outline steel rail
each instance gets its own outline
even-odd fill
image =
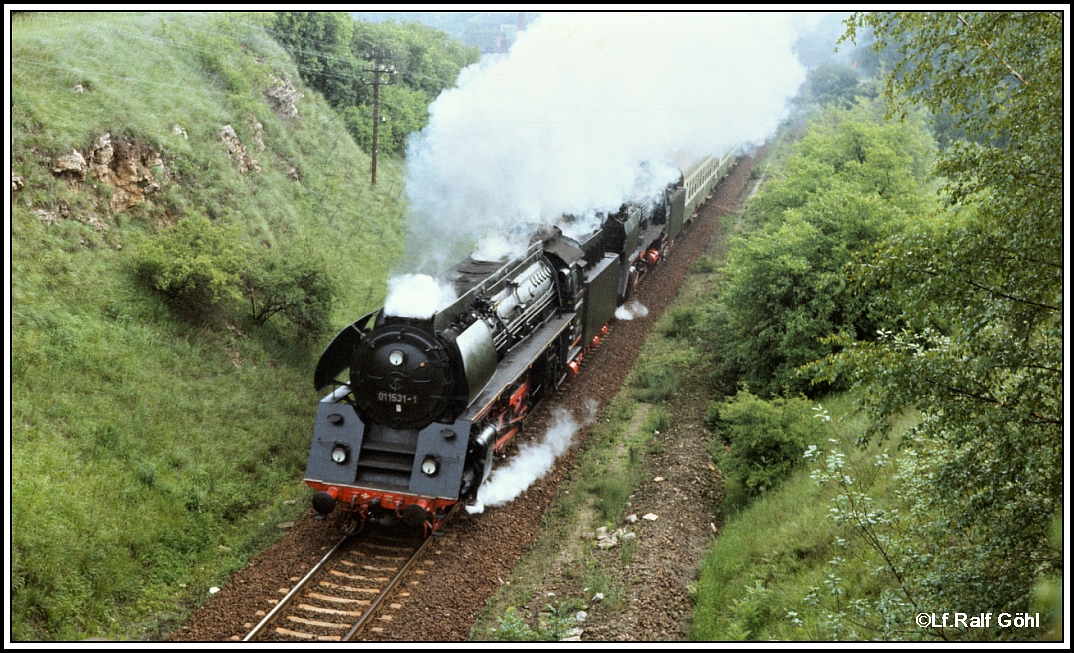
[[[421,557],[428,546],[435,538],[428,536],[378,595],[374,598],[358,620],[339,641],[349,641],[362,631],[376,613],[380,605],[393,591],[406,574]]]
[[[280,611],[289,605],[297,594],[302,591],[313,577],[334,557],[336,553],[354,535],[347,535],[336,544],[298,583],[291,591],[287,593],[265,617],[244,637],[242,641],[250,641],[261,633],[275,618]]]

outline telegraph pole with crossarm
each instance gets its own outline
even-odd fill
[[[386,83],[389,84],[397,78],[398,72],[390,62],[392,55],[391,51],[375,49],[365,55],[365,60],[373,62],[373,67],[361,70],[364,72],[373,73],[373,80],[361,83],[373,85],[373,132],[371,178],[372,185],[376,186],[378,145],[378,136],[380,119],[379,114],[379,88],[381,84],[381,75],[388,75]]]

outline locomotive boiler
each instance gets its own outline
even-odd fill
[[[616,213],[602,216],[601,227],[580,241],[567,237],[556,226],[538,229],[524,253],[510,260],[486,261],[472,256],[440,274],[437,281],[451,288],[457,299],[424,317],[393,316],[381,309],[359,319],[340,332],[323,352],[313,376],[316,388],[337,387],[319,403],[305,481],[314,490],[313,507],[323,515],[343,508],[359,527],[368,520],[405,523],[436,533],[452,505],[472,498],[491,471],[494,458],[520,432],[530,411],[541,399],[577,372],[587,351],[601,342],[617,307],[628,298],[646,271],[658,263],[734,159],[710,157],[691,167],[650,206],[625,205]]]

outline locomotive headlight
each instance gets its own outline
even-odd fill
[[[341,446],[337,446],[332,449],[331,456],[333,461],[339,464],[344,464],[347,460],[348,455],[346,447]]]
[[[390,352],[388,358],[391,365],[396,366],[401,366],[404,361],[404,353],[400,350],[397,349]]]
[[[428,456],[422,461],[421,468],[424,473],[429,476],[434,476],[438,472],[439,466],[438,460],[432,456]]]

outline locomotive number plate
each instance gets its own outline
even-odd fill
[[[379,402],[389,403],[418,405],[418,395],[414,394],[383,392],[378,392],[377,398]]]

